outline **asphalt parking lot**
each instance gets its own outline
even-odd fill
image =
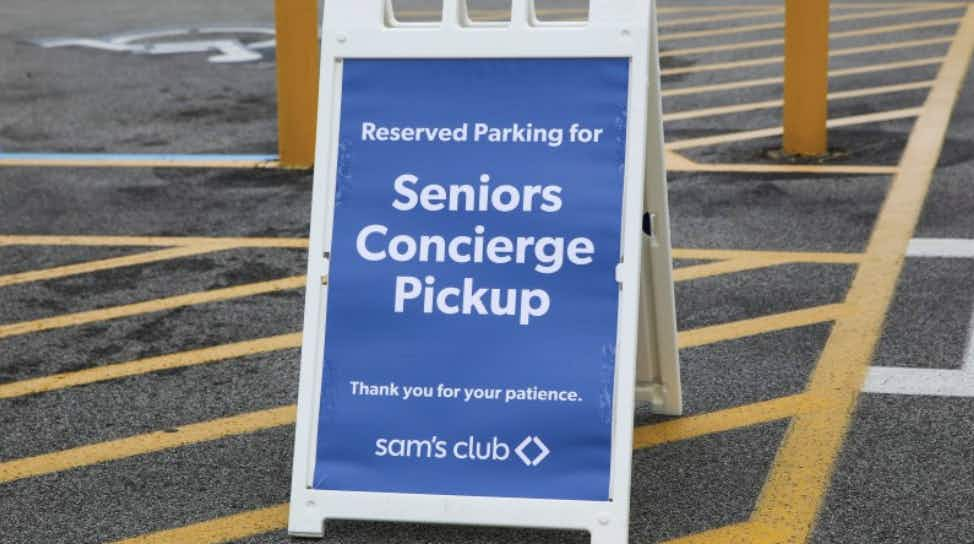
[[[631,542],[718,543],[947,543],[974,542],[974,348],[971,340],[974,308],[974,72],[968,70],[974,45],[974,4],[963,2],[832,2],[830,154],[825,161],[780,162],[767,153],[780,145],[783,11],[779,2],[664,2],[660,6],[661,56],[678,319],[687,416],[672,419],[637,411],[632,500]],[[82,5],[14,0],[0,7],[0,267],[0,541],[6,543],[284,543],[286,523],[311,195],[310,173],[272,169],[125,167],[59,168],[40,155],[26,161],[16,153],[205,154],[262,156],[276,153],[274,49],[257,49],[258,60],[209,63],[210,53],[152,55],[85,47],[42,47],[49,38],[93,38],[162,29],[236,28],[243,44],[257,43],[274,22],[270,2],[93,2]],[[324,543],[587,542],[584,533],[336,522],[328,524]]]

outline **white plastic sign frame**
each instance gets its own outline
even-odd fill
[[[466,0],[445,0],[442,23],[397,24],[385,0],[329,0],[323,27],[316,156],[307,288],[289,524],[291,536],[323,537],[325,519],[418,522],[586,530],[595,544],[620,544],[628,541],[633,424],[639,369],[638,395],[660,413],[678,414],[681,408],[663,153],[654,3],[646,0],[591,0],[587,23],[542,23],[536,16],[532,0],[513,0],[511,24],[473,24],[466,13]],[[328,254],[331,244],[336,186],[343,59],[534,58],[629,58],[630,66],[622,234],[622,260],[616,272],[620,288],[613,404],[610,501],[554,500],[318,490],[312,487],[320,401],[327,297]],[[646,224],[653,231],[644,235]]]

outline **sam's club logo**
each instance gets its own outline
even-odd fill
[[[380,438],[375,441],[374,456],[380,457],[424,459],[442,459],[451,458],[463,461],[496,462],[504,462],[516,459],[521,461],[526,467],[538,467],[552,452],[538,436],[526,436],[515,448],[495,436],[488,439],[482,439],[472,436],[451,443],[435,435],[428,439]]]

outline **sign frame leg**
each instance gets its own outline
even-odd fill
[[[649,122],[647,126],[644,201],[645,223],[648,228],[642,239],[642,265],[637,351],[637,377],[636,400],[648,404],[655,413],[674,416],[682,415],[683,410],[681,376],[677,342],[674,293],[672,271],[672,253],[670,235],[665,159],[663,152],[663,131],[661,122]],[[650,119],[662,120],[662,109],[660,83],[660,68],[658,62],[650,62],[648,84],[649,103],[647,107]],[[650,46],[651,58],[658,59],[658,34],[656,16],[656,4],[654,0],[652,6]]]

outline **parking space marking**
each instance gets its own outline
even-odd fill
[[[884,175],[895,174],[899,168],[895,166],[863,165],[795,164],[741,163],[700,163],[693,161],[674,151],[668,150],[666,154],[666,169],[671,172],[702,172],[725,173],[779,173],[833,175],[840,174],[871,175]]]
[[[230,248],[229,246],[213,245],[195,245],[178,247],[126,256],[86,262],[75,264],[0,276],[0,287],[4,287],[18,284],[55,279],[118,268],[140,265],[222,251]]]
[[[900,32],[919,29],[952,26],[960,22],[961,18],[946,18],[933,20],[845,31],[830,33],[830,39],[839,39]],[[784,38],[777,38],[773,39],[761,40],[748,42],[732,43],[694,47],[681,49],[665,50],[660,52],[660,58],[679,56],[690,56],[706,54],[783,45]]]
[[[783,29],[785,25],[784,21],[748,25],[739,25],[715,29],[661,34],[659,41],[664,42],[743,33],[777,29]],[[830,22],[837,22],[861,20],[908,14],[943,11],[956,8],[948,7],[940,7],[915,6],[864,13],[856,13],[830,17]]]
[[[681,96],[712,92],[741,89],[782,84],[784,80],[783,76],[733,81],[723,83],[697,86],[669,88],[662,91],[662,97]],[[833,78],[903,69],[936,65],[943,62],[944,57],[927,57],[919,59],[878,64],[874,64],[833,70],[829,71],[829,77]]]
[[[829,57],[838,57],[855,55],[874,52],[888,51],[902,49],[917,48],[931,45],[948,44],[953,41],[953,36],[942,36],[932,38],[909,40],[900,40],[864,46],[860,46],[844,48],[830,48]],[[780,57],[783,63],[784,57]]]
[[[759,253],[740,257],[719,260],[714,262],[677,268],[673,272],[673,278],[675,282],[679,282],[766,268],[801,262],[807,263],[830,264],[837,264],[833,262],[822,263],[808,257],[800,257],[796,258],[788,255],[775,255],[769,251],[769,254],[763,255]]]
[[[252,412],[105,442],[98,443],[10,461],[0,462],[0,484],[127,458],[219,439],[230,436],[251,433],[294,423],[296,415],[295,405],[265,410]]]
[[[758,110],[779,108],[783,107],[783,99],[769,101],[735,104],[724,106],[681,111],[668,113],[663,115],[663,121],[668,122],[748,112]],[[893,93],[924,89],[928,89],[934,84],[932,80],[899,84],[887,85],[850,90],[831,93],[827,95],[829,101],[834,101],[878,95],[885,95]]]
[[[921,396],[959,397],[974,397],[974,371],[968,369],[960,370],[908,368],[890,367],[871,367],[869,371],[866,381],[862,389],[864,393]]]
[[[783,9],[777,4],[768,3],[768,4],[711,5],[705,6],[700,5],[694,6],[666,6],[658,8],[657,12],[661,14],[680,13],[713,12],[717,13],[722,12],[748,10],[753,11],[758,9],[775,10]],[[901,8],[905,5],[920,5],[930,7],[950,7],[961,8],[966,6],[966,2],[928,2],[907,4],[888,2],[884,3],[862,2],[838,2],[832,4],[830,8],[833,11],[867,9]]]
[[[142,246],[176,245],[169,249],[0,277],[0,285],[9,285],[140,264],[201,253],[249,246],[264,247],[305,247],[305,239],[175,238],[133,237],[88,237],[8,236],[0,238],[0,243],[48,245],[60,244]],[[175,368],[199,365],[261,353],[301,347],[301,333],[288,334],[95,367],[78,371],[19,381],[0,385],[0,399],[45,392]],[[797,262],[818,263],[857,263],[862,259],[859,254],[682,249],[675,249],[675,257],[711,260],[715,262],[678,269],[674,274],[677,282]],[[206,292],[111,308],[32,321],[33,325],[15,324],[0,328],[0,337],[82,324],[96,320],[127,317],[173,307],[186,303],[205,303],[228,296],[252,296],[262,291],[248,288],[246,292]],[[295,277],[285,286],[277,287],[296,288],[302,285],[303,279]],[[688,337],[693,343],[697,331],[687,331]],[[715,328],[701,333],[713,335]],[[205,294],[205,299],[194,298]]]
[[[644,449],[755,425],[781,420],[817,408],[821,402],[806,393],[794,395],[717,411],[710,413],[675,419],[661,423],[635,427],[634,432],[634,449]],[[189,542],[196,544],[221,543],[283,529],[287,526],[288,503],[250,511],[185,526],[161,531],[118,541],[114,544],[133,544],[137,543],[170,544]]]
[[[678,140],[670,139],[666,146],[667,169],[672,172],[769,173],[830,175],[839,174],[866,175],[895,175],[900,171],[897,165],[856,164],[803,164],[713,163],[697,162],[675,151],[781,136],[783,127],[754,128],[749,130]],[[665,122],[683,121],[763,110],[781,108],[784,102],[780,99],[678,111],[667,110],[663,117]],[[728,81],[685,87],[665,86],[661,94],[667,98],[690,96],[700,93],[714,93],[783,84],[784,79],[781,75],[747,80]],[[860,36],[895,34],[917,29],[954,26],[961,21],[960,17],[930,19],[832,32],[833,40]],[[830,78],[856,76],[915,68],[935,67],[945,61],[942,55],[833,69],[829,74]],[[831,49],[830,58],[916,48],[953,42],[952,35]],[[902,82],[875,87],[857,88],[829,93],[829,101],[850,100],[895,93],[930,89],[934,83],[930,80]],[[665,69],[662,73],[669,75],[688,74],[766,65],[780,65],[784,59],[778,51],[773,56]],[[913,14],[963,8],[964,4],[946,4],[914,4],[871,7],[868,13],[850,13],[834,16],[833,21],[898,15],[897,11],[908,10]],[[831,119],[827,126],[833,128],[910,118],[919,114],[920,107]],[[665,51],[660,56],[699,54],[783,45],[783,38],[752,42],[716,44],[711,46]]]
[[[673,271],[673,278],[675,282],[687,281],[709,277],[796,263],[835,264],[855,264],[862,261],[860,254],[827,253],[798,253],[765,251],[689,250],[675,249],[674,259],[699,259],[716,261],[678,268]],[[686,255],[695,255],[687,258]]]
[[[0,339],[15,336],[109,320],[189,306],[265,294],[304,287],[305,281],[304,276],[294,276],[289,278],[274,280],[163,298],[137,303],[117,306],[95,310],[69,314],[23,322],[0,325]]]
[[[866,393],[960,397],[974,397],[974,309],[972,309],[972,316],[967,328],[967,338],[961,368],[957,370],[947,369],[887,367],[871,367],[862,391]],[[912,239],[908,247],[907,256],[912,257],[939,258],[974,258],[974,240],[966,239]]]
[[[893,295],[910,239],[918,221],[937,166],[954,108],[974,51],[974,6],[968,6],[934,86],[911,134],[901,161],[901,171],[893,179],[885,202],[876,220],[864,261],[860,266],[846,299],[857,311],[838,319],[810,380],[807,391],[830,399],[829,407],[793,418],[760,497],[752,520],[785,532],[787,541],[803,542],[808,539],[831,479],[834,462],[843,443]]]
[[[679,150],[716,145],[776,136],[780,136],[784,132],[782,127],[740,131],[704,137],[672,141],[666,144],[665,149],[670,150]],[[830,119],[827,123],[828,128],[835,128],[882,122],[917,117],[921,112],[923,108],[907,108],[902,109]]]
[[[164,167],[217,168],[279,168],[280,164],[276,155],[232,155],[160,154],[107,154],[37,153],[0,153],[0,167],[136,167],[141,168]]]
[[[295,404],[182,426],[181,428],[153,432],[0,463],[0,483],[63,471],[218,439],[234,435],[247,434],[294,423]],[[700,328],[680,332],[678,342],[680,348],[694,347],[834,320],[847,311],[842,303]],[[138,362],[118,364],[120,370],[113,370],[110,366],[79,373],[66,379],[89,383],[94,381],[113,379],[113,372],[120,378],[138,372],[148,363]],[[28,395],[31,388],[58,387],[57,376],[52,376],[53,382],[33,380],[9,384],[2,390]],[[270,343],[266,345],[238,345],[216,349],[221,351],[198,350],[194,355],[203,363],[209,357],[226,353],[230,350],[241,351],[270,348]],[[282,349],[299,346],[299,334],[278,336],[272,340]],[[180,354],[155,358],[147,364],[178,366]]]
[[[714,13],[747,10],[753,11],[756,8],[765,8],[769,10],[779,9],[778,6],[770,4],[763,6],[752,4],[739,4],[735,5],[694,6],[664,6],[657,9],[658,14],[683,13],[716,12]]]
[[[911,240],[908,249],[907,256],[912,257],[930,257],[953,258],[974,258],[974,240],[968,239],[942,239],[916,238]]]
[[[709,164],[692,163],[692,166],[683,169],[677,168],[672,171],[706,172],[717,173],[774,173],[797,174],[840,175],[844,174],[855,175],[887,175],[896,173],[899,169],[893,166],[823,165],[804,165],[800,164],[790,165],[718,163]]]
[[[207,521],[118,541],[113,544],[217,544],[283,529],[287,524],[289,505],[286,503]]]
[[[686,331],[678,331],[678,344],[680,348],[694,347],[773,332],[833,321],[851,312],[846,304],[838,303],[809,308],[698,328]]]
[[[832,58],[855,55],[873,52],[881,52],[922,47],[931,45],[948,44],[954,39],[951,35],[926,39],[896,41],[867,46],[852,47],[848,48],[831,48],[828,56]],[[727,70],[770,65],[783,64],[784,57],[779,55],[769,57],[708,64],[698,64],[689,66],[669,68],[661,70],[661,75],[665,77],[675,75],[713,71]]]
[[[733,25],[723,28],[675,33],[661,33],[659,39],[660,44],[667,42],[709,37],[761,31],[766,30],[779,29],[784,27],[784,22],[773,22],[751,25]]]
[[[112,380],[159,371],[206,364],[253,355],[301,347],[302,333],[292,333],[199,349],[119,363],[109,364],[92,368],[7,383],[0,385],[0,399],[10,398],[59,390],[104,381]]]
[[[796,263],[800,262],[807,263],[836,264],[855,264],[863,261],[864,255],[859,253],[825,252],[801,252],[754,250],[710,249],[698,249],[674,248],[672,256],[676,259],[707,260],[721,260],[755,258],[760,259],[776,259]]]
[[[0,235],[0,246],[25,245],[52,246],[89,246],[93,247],[104,246],[159,247],[209,245],[224,245],[229,248],[283,248],[306,249],[309,241],[305,238],[264,238],[260,237],[250,238],[228,237],[170,237],[148,236],[96,236],[74,235]]]
[[[904,4],[891,2],[884,3],[874,2],[843,2],[837,6],[853,9],[865,9],[888,8],[900,7]],[[951,7],[962,8],[966,6],[967,2],[940,2],[938,3],[930,2],[923,5],[932,6]]]
[[[765,17],[778,16],[784,13],[784,8],[778,6],[770,8],[739,13],[711,15],[709,16],[699,16],[676,19],[663,19],[659,21],[658,28],[666,28],[674,26],[681,26],[697,24],[721,22],[734,20],[760,18]]]
[[[768,543],[789,543],[794,541],[788,540],[786,533],[771,526],[752,521],[747,521],[678,538],[667,541],[667,544],[745,544]]]
[[[763,252],[716,250],[675,250],[674,258],[719,260],[676,270],[678,282],[793,262],[817,262],[858,265],[865,259],[845,302],[681,332],[681,348],[700,345],[835,320],[833,333],[805,393],[637,428],[635,432],[646,440],[645,447],[787,418],[794,418],[756,509],[750,521],[682,538],[677,542],[788,542],[806,539],[830,477],[831,464],[847,429],[849,414],[839,410],[844,405],[851,410],[848,387],[854,383],[860,357],[853,356],[851,371],[836,362],[841,346],[852,345],[853,331],[869,339],[871,319],[886,312],[883,288],[899,276],[889,250],[897,243],[879,240],[880,234],[899,233],[894,223],[910,217],[910,197],[925,194],[928,178],[922,189],[905,187],[908,181],[924,174],[914,140],[943,138],[931,111],[935,102],[949,111],[954,101],[944,89],[956,75],[959,50],[968,47],[962,32],[973,32],[970,6],[964,18],[879,27],[835,33],[833,38],[949,25],[964,20],[955,37],[903,42],[900,48],[953,42],[926,106],[900,118],[921,115],[899,167],[864,165],[729,165],[699,164],[671,151],[666,154],[670,169],[721,172],[786,172],[898,174],[877,223],[867,254]],[[0,464],[0,483],[6,475],[40,470],[38,475],[249,433],[293,423],[293,405],[184,426],[175,432],[160,431]],[[183,366],[206,363],[300,346],[300,333],[295,333],[111,365],[0,386],[0,398],[30,394]],[[225,247],[308,247],[305,239],[290,239],[27,236],[0,237],[0,245],[125,245],[169,248],[155,252],[53,268],[46,272],[86,266],[133,266],[123,260],[170,251],[189,250],[189,246],[234,241]],[[283,504],[121,541],[127,544],[137,542],[224,542],[286,527],[287,505]],[[674,8],[666,13],[727,13],[728,20],[745,18],[737,6]],[[844,4],[834,9],[869,9],[903,6],[899,4]],[[897,48],[894,41],[886,48],[883,44],[849,49],[854,54]],[[864,278],[881,280],[878,293],[869,294]],[[182,298],[172,297],[116,308],[130,308]],[[93,463],[71,464],[71,452],[89,460]],[[924,6],[963,7],[969,4],[944,3]],[[780,8],[770,7],[764,16],[780,14]],[[870,97],[866,88],[847,92]],[[904,83],[927,89],[931,82]],[[232,430],[220,436],[221,429],[229,420]],[[297,280],[295,288],[305,285],[302,277],[276,281]],[[800,504],[808,492],[813,505]],[[218,290],[182,296],[193,297],[226,290]],[[5,328],[22,324],[0,325],[0,339]],[[935,165],[939,142],[931,153]],[[82,316],[104,310],[61,316]]]
[[[751,426],[780,420],[792,417],[799,413],[813,409],[817,404],[813,397],[805,393],[792,395],[703,414],[686,416],[655,424],[636,427],[634,433],[634,449],[643,449]]]
[[[771,267],[789,263],[788,260],[769,258],[754,257],[746,258],[730,259],[716,262],[678,268],[673,271],[673,278],[674,282],[688,281],[697,279],[740,272]]]

